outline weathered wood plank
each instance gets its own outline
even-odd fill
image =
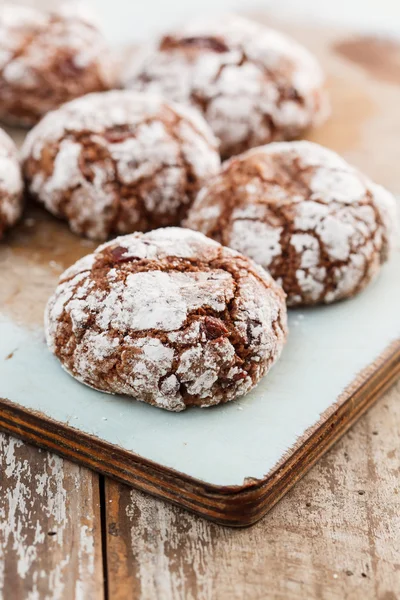
[[[13,437],[0,433],[0,600],[7,600],[101,600],[103,596],[103,577],[98,476],[87,470],[64,460],[57,456],[25,444]]]
[[[323,599],[332,600],[368,598],[395,600],[400,589],[400,454],[398,443],[400,436],[400,384],[396,385],[317,465],[264,519],[250,529],[242,530],[226,529],[194,517],[184,511],[110,481],[106,487],[108,577],[110,598],[118,600],[177,600],[206,600],[210,599],[227,600],[276,598],[289,599]]]

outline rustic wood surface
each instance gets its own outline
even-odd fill
[[[400,382],[365,416],[353,428],[267,516],[251,528],[239,530],[224,528],[192,516],[185,511],[108,480],[106,488],[107,546],[108,583],[110,598],[118,600],[189,600],[296,599],[352,600],[365,599],[396,600],[400,592],[400,407]]]
[[[106,521],[103,526],[106,537],[102,548],[108,597],[117,600],[191,600],[259,598],[350,600],[366,599],[397,600],[400,587],[400,404],[400,386],[398,382],[265,518],[252,528],[241,530],[223,528],[192,516],[187,512],[107,479],[102,503]],[[103,599],[103,582],[98,479],[95,474],[5,435],[0,436],[0,598],[4,600],[47,599]]]
[[[104,482],[95,474],[5,435],[0,435],[0,600],[83,599],[151,600],[188,599],[302,599],[353,600],[364,599],[395,600],[400,597],[400,384],[396,384],[264,519],[248,530],[225,529],[194,517],[182,510],[108,480]],[[318,53],[329,72],[335,117],[310,137],[334,148],[395,191],[400,193],[400,177],[395,159],[400,138],[398,46],[390,44],[385,47],[369,39],[338,41],[337,34],[287,27],[292,34]],[[33,305],[34,294],[45,298],[63,265],[64,256],[52,255],[53,241],[71,237],[62,224],[54,224],[53,236],[28,222],[21,229],[25,248],[7,254],[1,268],[13,288],[8,296],[10,310]],[[13,276],[18,268],[20,275],[24,267],[37,272],[38,290],[18,286]],[[69,262],[89,250],[84,242],[68,258]],[[41,318],[41,306],[27,313],[29,323]],[[365,56],[375,57],[379,51],[379,61],[365,60]]]
[[[39,449],[24,444],[15,438],[0,433],[0,599],[5,600],[73,599],[80,600],[102,600],[104,587],[101,546],[100,501],[98,476],[92,472]]]

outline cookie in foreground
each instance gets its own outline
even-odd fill
[[[102,93],[89,94],[64,105],[59,109],[48,114],[28,135],[22,149],[24,172],[30,194],[42,203],[53,214],[66,220],[74,232],[93,239],[104,240],[112,234],[122,234],[180,224],[201,186],[219,170],[220,162],[216,140],[201,115],[192,109],[164,101],[161,97],[128,91],[110,91]]]
[[[201,190],[189,214],[186,225],[250,257],[265,268],[284,288],[289,306],[326,303],[350,297],[360,292],[379,271],[381,265],[386,261],[393,242],[396,222],[396,200],[387,190],[374,183],[331,150],[306,141],[276,143],[253,149],[226,162],[220,173]]]
[[[325,119],[330,112],[322,69],[313,55],[305,48],[289,37],[262,24],[234,15],[222,15],[219,19],[203,20],[194,20],[180,28],[164,35],[155,46],[140,52],[135,51],[123,70],[122,85],[130,89],[160,93],[171,100],[193,105],[201,111],[220,143],[221,154],[225,158],[244,151],[252,147],[278,140],[293,139]]]
[[[45,317],[46,340],[51,351],[57,357],[66,371],[85,384],[101,391],[132,396],[136,399],[172,411],[180,411],[192,405],[204,407],[227,402],[250,391],[267,372],[280,355],[287,334],[285,296],[283,291],[264,270],[248,259],[197,232],[181,228],[165,228],[146,233],[137,233],[118,238],[101,246],[93,253],[81,259],[64,273],[54,294],[48,302]]]

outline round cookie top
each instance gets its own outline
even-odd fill
[[[23,190],[23,184],[17,149],[12,139],[0,128],[0,239],[5,230],[15,224],[21,215],[23,202],[22,196]]]
[[[0,118],[11,123],[31,125],[38,121],[42,115],[69,100],[89,92],[109,89],[113,84],[112,64],[109,51],[103,37],[90,18],[80,10],[75,2],[65,2],[56,10],[48,12],[25,6],[13,4],[3,4],[0,9]]]
[[[162,38],[156,48],[135,52],[123,75],[123,86],[134,89],[153,91],[179,102],[191,103],[201,110],[212,129],[221,142],[221,154],[226,157],[270,141],[296,137],[303,131],[323,119],[328,114],[328,104],[324,89],[324,76],[316,60],[306,49],[290,38],[261,24],[229,14],[218,20],[194,21]]]
[[[266,272],[251,261],[196,232],[181,228],[168,228],[116,238],[80,260],[62,275],[56,292],[49,301],[46,312],[46,337],[50,349],[59,359],[66,370],[83,383],[106,392],[124,394],[169,410],[180,411],[191,405],[207,406],[229,401],[249,391],[268,370],[280,353],[286,337],[286,310],[283,291]]]
[[[67,220],[74,232],[96,239],[106,239],[110,233],[127,233],[138,230],[143,231],[158,227],[179,224],[202,184],[219,170],[220,162],[216,141],[200,114],[193,109],[166,102],[159,96],[128,91],[112,91],[90,94],[70,102],[49,114],[28,134],[22,149],[24,168],[30,192],[42,202],[50,212]]]
[[[372,182],[335,153],[316,144],[300,141],[275,143],[251,150],[226,162],[220,174],[201,190],[188,216],[186,226],[196,229],[250,257],[265,268],[282,284],[291,305],[330,302],[353,295],[365,286],[386,259],[393,239],[393,229],[396,222],[396,205],[393,196],[382,187]]]

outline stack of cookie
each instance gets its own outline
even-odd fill
[[[129,395],[158,407],[179,412],[189,406],[209,406],[227,402],[251,390],[279,357],[287,337],[286,306],[312,305],[340,300],[358,294],[378,272],[392,245],[396,206],[392,195],[326,148],[304,141],[293,141],[329,116],[329,104],[322,71],[315,57],[293,40],[256,22],[230,15],[217,21],[197,21],[164,36],[154,45],[131,55],[118,70],[104,39],[88,17],[69,6],[51,14],[7,4],[0,9],[0,119],[21,125],[34,125],[22,147],[22,169],[27,192],[55,216],[65,220],[76,234],[103,241],[119,235],[65,271],[46,309],[46,335],[49,347],[65,369],[80,381],[101,391]],[[6,134],[0,135],[0,234],[17,221],[22,211],[23,184],[16,149]]]

